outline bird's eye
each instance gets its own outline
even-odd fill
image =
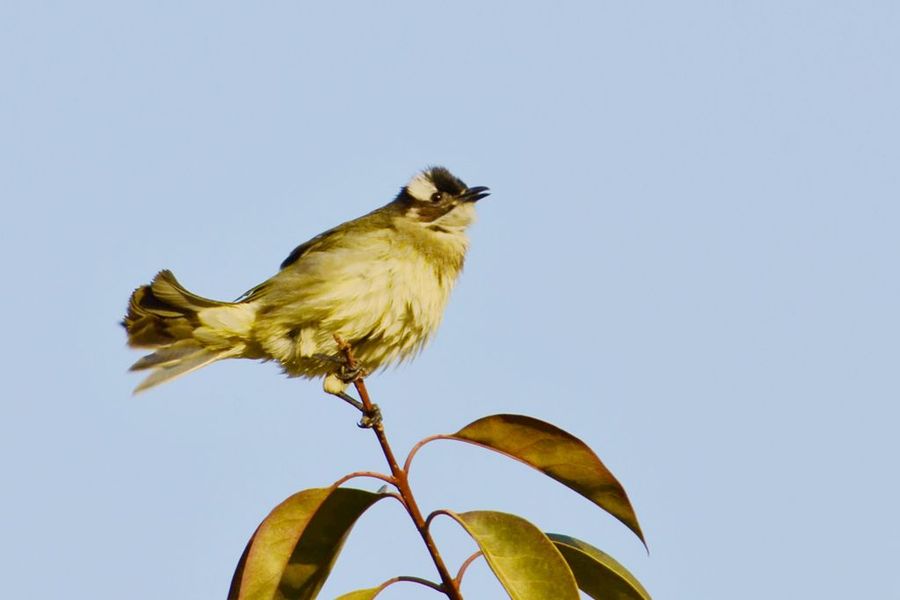
[[[436,192],[432,194],[431,199],[432,202],[439,202],[442,198],[443,196],[441,192]]]

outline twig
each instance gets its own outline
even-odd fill
[[[393,483],[399,492],[404,502],[406,509],[423,540],[442,581],[440,590],[452,600],[463,600],[457,584],[450,574],[430,533],[409,485],[407,474],[400,466],[388,442],[383,425],[379,419],[372,427],[387,461],[394,479]],[[364,417],[373,414],[375,409],[361,375],[353,382],[362,403],[364,410]],[[339,336],[335,335],[335,339],[347,362],[347,366],[351,369],[355,369],[357,365],[349,344]]]
[[[471,564],[478,558],[483,555],[483,552],[479,550],[474,553],[465,560],[461,566],[456,576],[455,581],[459,587],[461,585],[462,579],[466,571]]]
[[[426,579],[413,576],[397,576],[382,583],[378,588],[378,592],[382,591],[389,586],[398,582],[410,582],[417,583],[443,593],[444,589],[441,585]]]
[[[435,517],[443,515],[450,517],[452,519],[453,517],[447,510],[443,509],[437,509],[428,515],[425,521],[425,527],[430,528],[431,523]]]
[[[342,477],[333,484],[332,487],[337,487],[352,479],[360,477],[369,477],[381,480],[390,485],[395,485],[396,482],[394,478],[385,474],[369,471],[359,471],[350,473]]]
[[[433,441],[443,439],[450,439],[446,434],[437,434],[435,435],[429,436],[421,440],[414,445],[407,456],[403,468],[408,476],[411,465],[412,459],[423,446]]]

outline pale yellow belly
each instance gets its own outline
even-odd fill
[[[438,277],[432,265],[422,257],[413,255],[379,260],[335,260],[328,278],[317,278],[300,273],[286,281],[276,300],[262,298],[261,303],[269,301],[276,305],[259,311],[253,334],[263,350],[263,358],[276,359],[290,376],[321,377],[336,370],[338,350],[333,334],[338,334],[352,344],[357,361],[370,372],[414,356],[439,326],[453,282]],[[296,295],[284,292],[296,287]]]

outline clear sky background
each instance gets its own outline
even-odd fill
[[[398,453],[428,434],[453,431],[484,414],[526,413],[556,423],[589,443],[626,486],[648,538],[650,556],[623,526],[577,495],[511,460],[449,442],[429,446],[418,457],[412,480],[423,507],[514,511],[547,530],[574,534],[611,553],[632,570],[657,599],[900,598],[896,567],[899,552],[900,303],[900,5],[894,2],[606,2],[552,3],[46,2],[7,0],[0,5],[0,166],[3,345],[0,429],[0,570],[5,598],[223,599],[246,539],[272,507],[297,490],[326,485],[348,471],[383,467],[377,445],[349,407],[322,394],[319,383],[284,379],[273,364],[224,362],[135,398],[136,377],[125,370],[140,354],[126,349],[119,321],[131,291],[165,266],[199,294],[229,300],[268,277],[298,242],[389,201],[411,174],[428,164],[445,164],[471,185],[488,185],[467,265],[436,340],[415,363],[369,379]],[[362,518],[324,592],[326,598],[400,574],[434,575],[424,550],[398,505],[382,502]],[[438,542],[454,565],[471,552],[471,542],[446,520],[435,526]],[[483,564],[472,567],[463,589],[469,599],[503,595]],[[425,588],[398,584],[384,599],[429,597]]]

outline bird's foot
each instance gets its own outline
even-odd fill
[[[363,404],[358,400],[352,396],[343,391],[333,392],[333,396],[334,395],[340,398],[364,414],[366,412]]]
[[[366,409],[365,405],[342,389],[330,389],[327,384],[324,391],[343,400],[361,412],[362,416],[357,427],[364,428],[373,428],[379,426],[382,421],[382,416],[381,411],[378,405],[373,404],[370,410]]]
[[[342,362],[336,375],[340,380],[347,384],[353,383],[359,379],[363,378],[369,373],[361,366],[350,367],[346,362]]]
[[[368,429],[374,428],[380,426],[382,422],[382,416],[380,408],[377,404],[371,404],[371,410],[367,411],[362,409],[363,416],[357,425],[361,428]]]
[[[346,359],[341,356],[335,356],[324,354],[315,354],[313,357],[323,361],[331,363],[336,366],[336,371],[332,375],[347,385],[365,376],[369,373],[364,368],[358,365],[354,367],[350,367]]]

